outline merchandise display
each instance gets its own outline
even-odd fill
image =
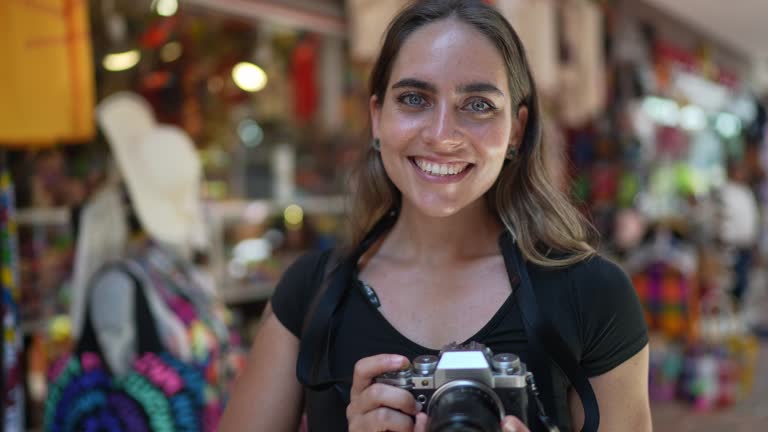
[[[244,366],[251,338],[283,272],[306,252],[344,245],[348,239],[349,173],[370,135],[368,77],[386,24],[406,0],[270,1],[258,17],[216,1],[80,2],[56,0],[47,5],[21,1],[0,5],[0,20],[10,31],[1,44],[13,59],[0,69],[0,101],[12,100],[0,108],[0,276],[3,328],[0,426],[6,431],[55,430],[215,431],[233,381]],[[625,269],[644,308],[651,346],[649,386],[652,403],[679,404],[696,414],[726,410],[749,398],[755,384],[761,340],[768,332],[768,174],[768,96],[753,91],[740,54],[699,32],[629,0],[483,0],[499,8],[514,25],[527,48],[537,84],[542,122],[544,162],[557,188],[575,198],[600,235],[599,252]],[[322,30],[329,10],[345,30]]]
[[[3,376],[0,380],[0,393],[2,397],[0,404],[0,427],[7,431],[22,430],[24,423],[24,402],[23,371],[22,366],[24,349],[21,331],[21,321],[18,305],[19,298],[17,232],[13,183],[4,163],[0,167],[0,296],[0,315],[2,335],[0,354],[0,372]]]
[[[569,149],[574,181],[573,193],[584,202],[604,240],[603,248],[627,270],[644,308],[651,336],[650,397],[656,403],[680,400],[699,412],[726,408],[748,397],[755,378],[758,344],[740,302],[754,268],[753,256],[758,236],[757,189],[763,170],[753,153],[757,142],[746,133],[749,129],[761,130],[766,122],[754,114],[760,111],[760,100],[746,92],[735,65],[719,63],[710,50],[684,46],[662,36],[666,32],[617,8],[609,8],[606,30],[613,49],[607,59],[610,98],[605,116],[569,129]]]

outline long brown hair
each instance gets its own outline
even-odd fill
[[[415,2],[400,12],[389,25],[382,48],[370,77],[370,93],[380,105],[384,100],[393,64],[403,44],[412,33],[427,24],[444,19],[453,18],[469,25],[486,36],[498,48],[506,66],[514,116],[522,106],[527,107],[529,114],[522,141],[514,158],[506,161],[498,178],[486,195],[489,206],[508,230],[514,233],[523,254],[529,261],[546,266],[563,266],[585,259],[596,252],[589,242],[595,233],[592,227],[561,191],[554,187],[547,174],[541,142],[541,124],[538,99],[535,85],[521,41],[507,20],[495,9],[478,0],[426,0]],[[352,176],[352,239],[356,244],[386,212],[400,205],[401,194],[386,174],[378,152],[369,146]]]

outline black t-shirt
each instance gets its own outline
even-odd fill
[[[632,285],[624,270],[599,255],[566,268],[550,269],[528,263],[527,268],[542,311],[549,317],[588,376],[593,377],[609,371],[639,352],[649,342],[642,308]],[[351,378],[354,365],[361,358],[383,353],[401,354],[411,359],[424,354],[438,355],[437,351],[421,346],[402,335],[386,320],[366,294],[362,284],[358,284],[344,299],[338,310],[330,355],[331,372],[335,378]],[[320,284],[330,252],[310,252],[297,260],[284,274],[271,300],[275,315],[287,329],[300,338],[307,310]],[[486,325],[468,340],[483,343],[495,353],[507,352],[516,354],[526,363],[529,349],[516,295],[510,295]],[[347,431],[346,406],[338,390],[331,389],[323,392],[306,391],[305,407],[311,431]],[[554,389],[539,389],[549,415],[555,419],[561,431],[571,431],[567,397],[570,384],[560,369],[553,365],[549,368]],[[530,403],[529,409],[529,426],[533,432],[542,429]]]

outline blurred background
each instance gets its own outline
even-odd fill
[[[3,420],[6,431],[42,429],[52,372],[78,343],[71,321],[73,294],[84,278],[74,270],[90,255],[77,250],[92,229],[83,223],[84,211],[106,185],[121,183],[109,143],[94,118],[97,105],[110,95],[129,90],[145,100],[159,123],[178,126],[191,138],[202,166],[200,186],[207,243],[192,259],[213,287],[214,297],[227,311],[228,326],[246,348],[262,309],[282,271],[303,251],[331,246],[345,238],[347,178],[352,161],[369,144],[367,80],[386,24],[404,0],[1,0],[0,5],[0,225],[3,305]],[[544,143],[553,178],[572,196],[602,234],[600,252],[621,264],[633,279],[652,333],[649,385],[656,431],[754,431],[768,423],[768,193],[768,142],[766,108],[768,101],[768,1],[752,0],[488,0],[508,17],[524,41],[539,89],[545,119]]]

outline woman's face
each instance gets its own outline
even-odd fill
[[[374,95],[370,103],[374,136],[380,139],[382,161],[388,176],[402,193],[404,205],[412,205],[426,215],[437,217],[452,215],[481,199],[498,177],[509,146],[518,144],[527,115],[525,108],[513,116],[505,65],[497,49],[485,36],[468,25],[453,19],[445,19],[421,27],[406,40],[394,62],[384,100],[379,104]]]

